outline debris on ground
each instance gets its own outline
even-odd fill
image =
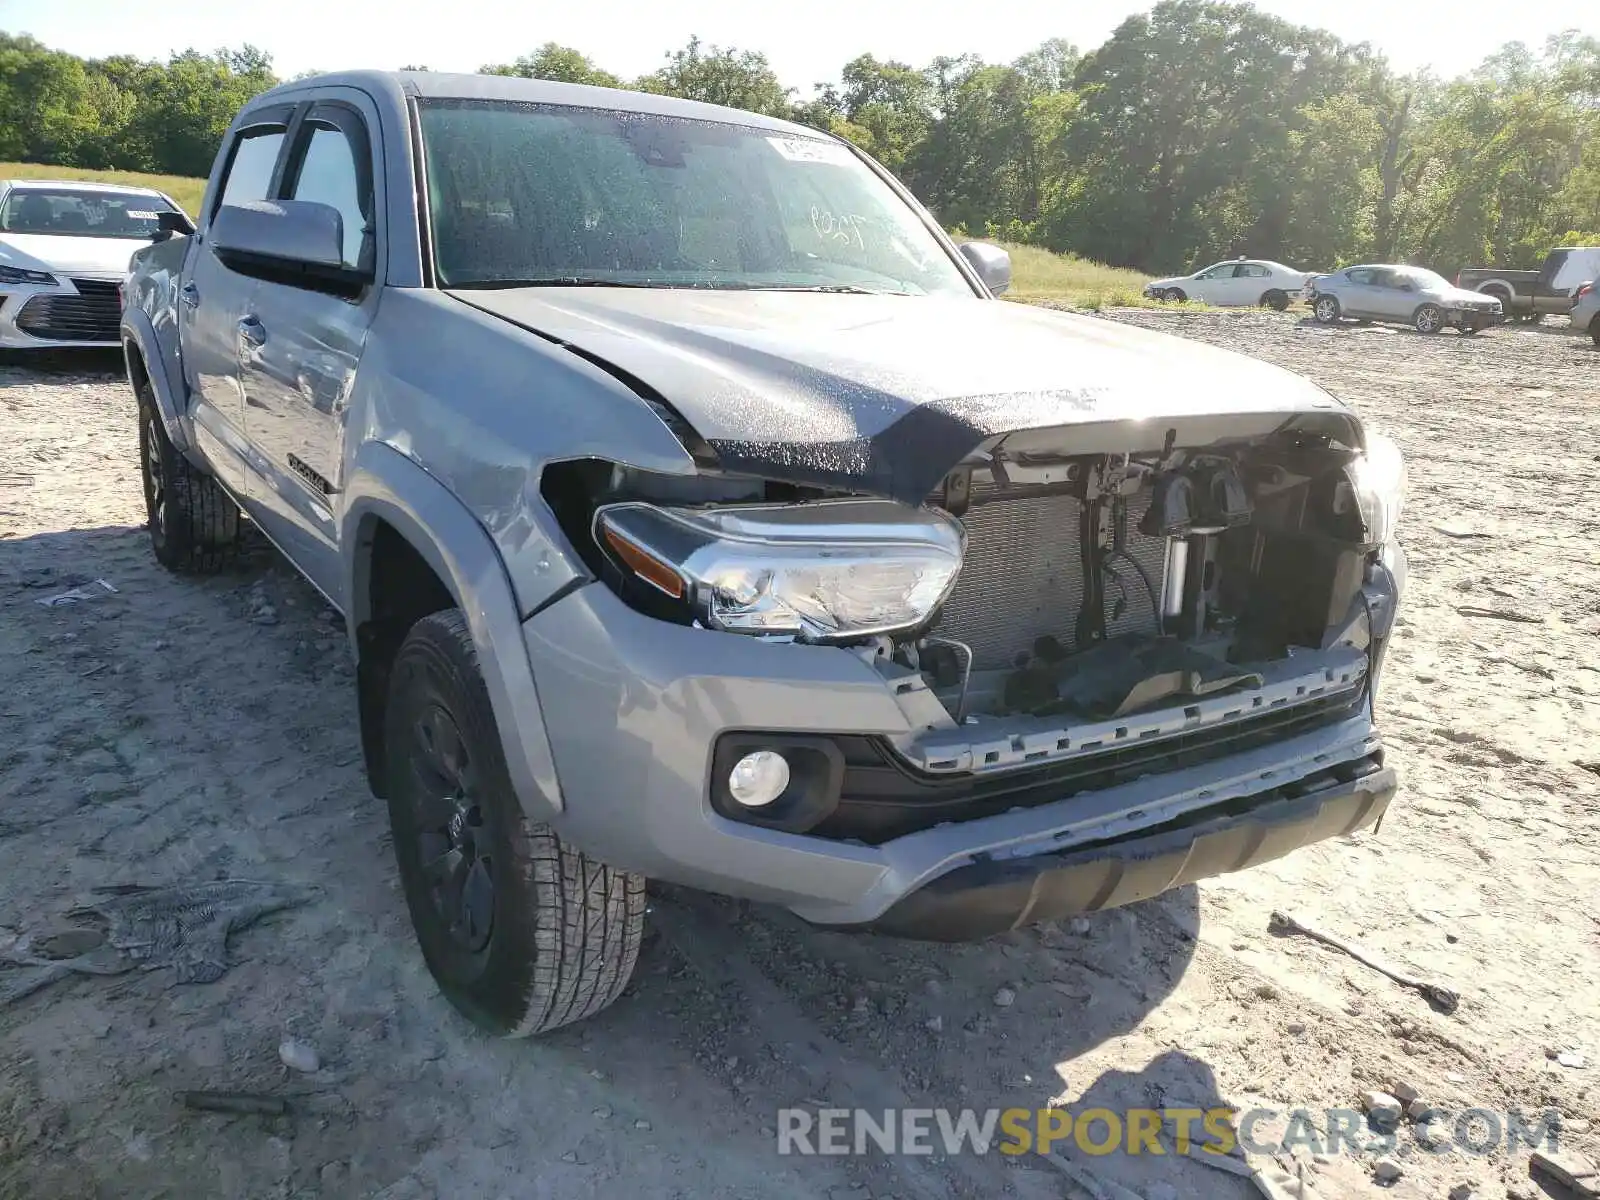
[[[1392,1127],[1398,1124],[1402,1115],[1402,1106],[1398,1098],[1380,1090],[1373,1090],[1363,1094],[1362,1101],[1370,1122],[1376,1126]]]
[[[64,607],[109,594],[119,594],[118,589],[103,579],[96,579],[89,585],[78,587],[47,597],[37,598],[35,602],[43,607]]]
[[[287,1067],[301,1073],[316,1073],[321,1067],[320,1057],[316,1049],[308,1043],[292,1038],[281,1041],[278,1051],[280,1061]]]
[[[1393,980],[1402,986],[1420,993],[1435,1010],[1445,1014],[1453,1013],[1459,1005],[1459,996],[1454,990],[1439,984],[1417,979],[1402,973],[1353,943],[1304,923],[1279,910],[1274,910],[1269,917],[1269,931],[1276,934],[1296,933],[1310,937],[1339,950]]]
[[[1144,1200],[1137,1193],[1092,1171],[1086,1166],[1055,1152],[1046,1152],[1043,1157],[1093,1200]]]
[[[1583,1200],[1600,1200],[1600,1169],[1594,1162],[1571,1153],[1535,1150],[1530,1157],[1529,1173],[1536,1181],[1543,1177],[1553,1180]]]
[[[1490,608],[1478,606],[1458,606],[1456,610],[1462,616],[1496,619],[1529,624],[1543,624],[1543,617],[1503,608]]]
[[[178,1093],[178,1099],[183,1106],[194,1110],[237,1114],[284,1115],[289,1107],[283,1098],[260,1093],[237,1093],[202,1090],[191,1090]]]
[[[269,882],[229,880],[166,888],[131,885],[96,890],[111,896],[69,910],[63,924],[0,941],[0,962],[24,968],[23,977],[9,988],[0,982],[0,1001],[9,1003],[71,974],[118,975],[135,969],[152,970],[171,966],[179,983],[206,983],[218,979],[227,971],[226,942],[229,932],[246,926],[265,914],[302,904],[311,897],[305,889]]]

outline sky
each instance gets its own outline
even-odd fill
[[[784,83],[808,97],[816,82],[835,80],[842,64],[864,52],[921,66],[939,54],[975,53],[987,61],[1008,62],[1049,37],[1062,36],[1084,49],[1099,45],[1126,16],[1150,8],[1153,0],[960,0],[799,0],[799,4],[754,0],[658,0],[654,3],[591,0],[554,4],[509,0],[449,0],[424,7],[407,0],[274,0],[258,5],[225,0],[0,0],[0,31],[32,34],[47,45],[90,58],[123,53],[158,60],[186,47],[208,50],[250,42],[269,52],[281,77],[312,70],[423,65],[436,70],[473,70],[484,63],[509,61],[550,40],[577,48],[625,79],[655,70],[666,53],[698,34],[704,42],[765,52]],[[1589,2],[1537,4],[1490,0],[1455,0],[1447,5],[1378,0],[1342,0],[1330,5],[1304,0],[1257,0],[1257,7],[1293,21],[1325,28],[1347,41],[1368,41],[1403,72],[1429,66],[1442,76],[1463,73],[1507,41],[1522,40],[1537,49],[1548,35],[1572,27],[1600,34],[1600,8]]]

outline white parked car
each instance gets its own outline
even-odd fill
[[[1187,276],[1154,280],[1144,288],[1146,297],[1171,301],[1192,300],[1220,306],[1266,306],[1281,311],[1287,307],[1291,297],[1297,295],[1314,273],[1299,271],[1276,262],[1241,258],[1216,264]]]
[[[70,181],[0,180],[0,349],[119,346],[120,285],[126,277],[132,252],[174,232],[192,232],[190,220],[170,197],[150,189]]]

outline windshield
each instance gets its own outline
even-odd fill
[[[1397,269],[1394,273],[1397,278],[1409,280],[1422,290],[1430,290],[1447,289],[1452,287],[1448,280],[1432,271],[1421,268],[1412,267],[1403,269]]]
[[[50,190],[39,188],[16,188],[9,192],[0,208],[0,232],[8,233],[150,240],[158,231],[156,212],[173,210],[172,206],[159,197],[140,193],[104,190]]]
[[[759,289],[811,289],[975,296],[975,292],[915,211],[847,148],[834,142],[720,123],[562,106],[453,101],[424,103],[421,114],[436,270],[442,284],[456,287],[552,284]]]

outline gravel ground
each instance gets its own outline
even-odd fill
[[[637,980],[618,1006],[592,1022],[531,1043],[485,1041],[452,1014],[425,974],[396,885],[383,808],[365,792],[342,632],[289,567],[260,548],[233,574],[201,582],[171,578],[153,563],[143,530],[130,395],[106,359],[0,369],[0,941],[59,913],[90,887],[243,877],[315,885],[315,899],[233,935],[229,973],[211,985],[176,985],[167,971],[69,979],[0,1008],[0,1196],[761,1197],[1058,1197],[1077,1193],[1038,1156],[780,1158],[773,1135],[780,1106],[1132,1105],[1349,1108],[1369,1089],[1408,1083],[1441,1107],[1560,1111],[1564,1146],[1594,1152],[1600,1063],[1600,509],[1600,352],[1553,329],[1494,331],[1475,340],[1355,327],[1330,332],[1275,314],[1130,312],[1119,318],[1245,351],[1306,373],[1394,435],[1408,455],[1412,493],[1402,526],[1413,573],[1381,700],[1404,793],[1379,830],[1134,907],[958,948],[816,932],[781,913],[673,890],[657,891]],[[1395,1194],[1439,1198],[1470,1182],[1483,1200],[1534,1195],[1524,1150],[1403,1156]],[[1267,932],[1274,907],[1313,921],[1463,995],[1452,1016],[1324,945]],[[1084,1160],[1142,1196],[1247,1196],[1247,1182],[1181,1158]],[[286,1117],[186,1112],[173,1094],[188,1087],[262,1091],[289,1097]],[[1378,1195],[1372,1153],[1306,1162],[1322,1196]],[[34,600],[100,578],[118,588],[71,607],[45,608]],[[318,1049],[320,1070],[291,1073],[277,1056],[286,1035]]]

